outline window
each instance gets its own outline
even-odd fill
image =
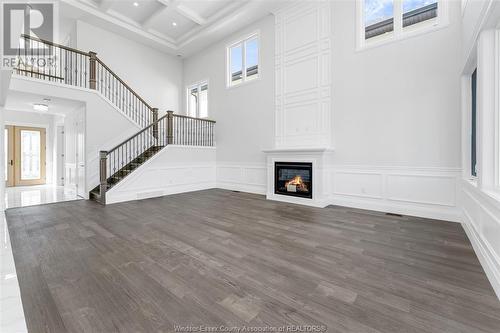
[[[477,178],[477,168],[476,170],[477,162],[477,111],[476,113],[477,107],[477,68],[473,73],[471,77],[471,175]]]
[[[227,86],[229,87],[237,85],[241,83],[253,80],[259,77],[259,38],[257,34],[254,34],[246,38],[230,45],[227,49]]]
[[[187,115],[192,117],[201,118],[208,118],[208,81],[204,81],[188,87],[187,90]]]
[[[446,0],[358,0],[358,15],[362,18],[358,20],[359,25],[362,26],[359,46],[365,46],[376,41],[400,39],[420,30],[424,27],[434,27],[445,23],[443,6],[444,8]]]
[[[369,39],[378,36],[384,35],[393,32],[394,28],[394,9],[393,2],[391,1],[364,0],[364,21],[365,39]]]

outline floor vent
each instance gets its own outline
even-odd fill
[[[398,217],[403,217],[403,215],[394,213],[387,213],[384,215]]]
[[[242,193],[239,191],[234,190],[231,192],[238,193]]]

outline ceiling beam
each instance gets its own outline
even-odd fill
[[[172,3],[172,1],[170,0],[157,0],[157,1],[165,6],[170,7]]]
[[[99,9],[105,12],[111,7],[114,1],[115,0],[101,0],[99,5]]]
[[[180,14],[183,16],[199,25],[203,25],[206,24],[207,20],[191,9],[181,4],[177,4],[174,9]]]

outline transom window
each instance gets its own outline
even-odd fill
[[[208,118],[208,81],[204,81],[199,83],[191,85],[187,89],[187,115],[192,117],[201,118]]]
[[[445,23],[445,0],[358,0],[358,23],[360,26],[359,46],[364,46],[377,41],[399,39],[405,37],[418,31],[423,31],[425,27],[435,27]]]
[[[259,62],[259,37],[257,33],[250,36],[228,46],[227,49],[227,86],[230,87],[258,78],[260,73]]]

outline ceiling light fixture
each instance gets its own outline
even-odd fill
[[[172,22],[172,26],[175,26],[173,27],[177,26],[177,23],[176,22]]]
[[[47,112],[49,108],[48,105],[44,104],[35,104],[34,103],[33,108],[36,111]]]
[[[133,4],[136,8],[137,6],[138,8],[139,4],[138,2],[134,2]]]

